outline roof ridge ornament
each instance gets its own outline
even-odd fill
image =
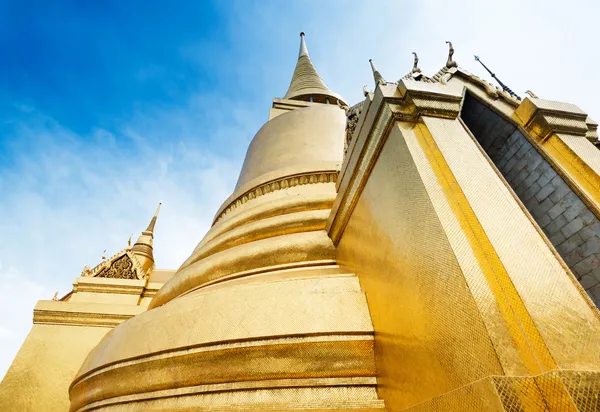
[[[384,85],[387,83],[383,77],[380,73],[376,68],[371,58],[369,61],[373,74],[373,75],[375,82],[375,86],[380,85]]]
[[[417,54],[416,52],[412,52],[413,56],[414,54],[414,59],[413,68],[411,72],[412,73],[421,73],[421,69],[418,66],[419,59]]]
[[[458,66],[456,62],[452,58],[454,53],[454,49],[451,41],[446,41],[446,42],[449,46],[449,51],[447,60],[446,64],[446,68],[451,68],[456,67]]]
[[[498,82],[501,87],[503,91],[507,92],[510,95],[514,97],[519,100],[521,100],[521,98],[515,93],[498,78],[496,76],[480,59],[479,56],[475,55],[474,57],[476,61],[480,63],[489,74]]]
[[[538,97],[535,93],[530,90],[527,90],[524,92],[532,98],[538,98]]]

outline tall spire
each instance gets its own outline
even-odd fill
[[[303,32],[300,35],[301,39],[298,59],[289,88],[284,98],[289,99],[319,102],[324,103],[336,104],[338,100],[345,102],[343,98],[329,89],[318,74],[313,64],[310,59]]]
[[[159,203],[155,213],[150,222],[146,230],[142,232],[138,239],[133,246],[131,250],[138,257],[144,268],[147,271],[154,267],[153,246],[153,234],[161,204]]]
[[[149,224],[148,229],[147,227],[146,232],[153,232],[156,222],[159,211],[160,211],[161,203],[159,203],[155,213]]]

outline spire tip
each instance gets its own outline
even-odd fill
[[[375,82],[375,87],[377,87],[377,85],[385,85],[386,83],[385,79],[384,79],[380,73],[376,68],[372,60],[373,59],[369,59],[369,63],[370,63],[374,78]]]
[[[162,202],[159,202],[159,203],[155,212],[145,232],[153,232],[157,219],[160,209]]]
[[[304,31],[300,33],[301,39],[299,54],[299,58],[303,56],[309,56],[305,41],[304,35]]]
[[[300,45],[298,57],[290,85],[286,93],[283,98],[308,101],[315,101],[319,103],[331,103],[335,104],[337,100],[343,100],[340,96],[328,89],[318,74],[313,64],[310,59],[308,50],[306,44],[304,32],[300,32]]]

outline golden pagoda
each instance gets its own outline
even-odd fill
[[[457,66],[451,42],[446,64],[430,78],[420,71],[416,53],[412,70],[396,82],[387,82],[371,60],[376,90],[365,90],[365,100],[351,107],[318,76],[301,33],[300,53],[287,94],[274,99],[268,120],[251,141],[235,190],[217,211],[212,227],[177,271],[155,270],[152,245],[156,214],[137,242],[76,278],[72,292],[57,301],[39,301],[34,311],[34,326],[0,386],[0,411],[391,411],[600,411],[600,288],[600,152],[597,148],[597,124],[575,105],[536,98],[534,94],[522,100],[504,85],[501,90]]]

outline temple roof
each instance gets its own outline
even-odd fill
[[[128,242],[127,248],[121,250],[114,255],[107,259],[103,256],[103,261],[92,269],[86,266],[82,272],[82,276],[115,278],[126,279],[143,279],[148,276],[154,268],[153,245],[153,234],[161,203],[159,203],[155,213],[150,222],[146,230],[142,232],[135,244],[131,247],[131,238]]]
[[[304,100],[308,100],[311,96],[315,102],[320,102],[324,103],[326,98],[329,98],[329,103],[336,104],[338,100],[345,102],[343,98],[329,89],[318,74],[315,67],[312,62],[309,55],[304,37],[304,33],[302,31],[298,60],[292,78],[290,85],[287,92],[284,97],[285,99]]]

